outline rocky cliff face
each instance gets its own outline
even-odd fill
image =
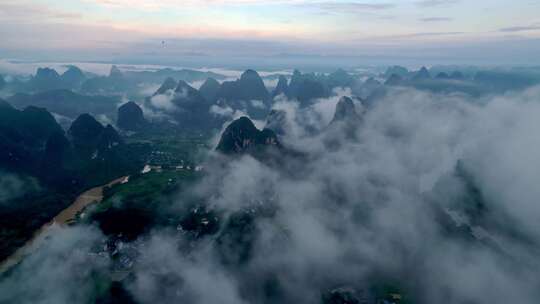
[[[62,81],[60,76],[56,70],[48,68],[38,68],[38,69],[35,75],[28,83],[28,89],[31,91],[42,91],[47,90],[58,89],[63,87]]]
[[[170,90],[174,90],[177,86],[177,82],[172,78],[171,77],[167,78],[154,94],[154,96],[159,95],[165,94],[166,92]]]
[[[102,125],[89,114],[82,114],[73,122],[68,132],[68,134],[71,139],[76,152],[84,158],[90,157],[91,158],[95,158],[98,154],[122,143],[121,138],[113,127],[109,125],[105,127]]]
[[[344,87],[349,87],[353,86],[355,82],[355,78],[344,70],[343,69],[339,69],[334,72],[330,74],[326,77],[326,82],[329,88]]]
[[[245,117],[241,117],[230,124],[223,133],[216,150],[225,154],[239,154],[258,151],[267,147],[280,147],[280,144],[274,132],[268,129],[265,129],[261,131],[257,129],[249,118]]]
[[[348,97],[344,96],[338,101],[337,105],[336,103],[336,108],[334,116],[332,123],[355,120],[359,120],[359,115],[357,114],[355,106],[352,99]]]
[[[431,77],[430,73],[429,72],[426,67],[423,67],[414,75],[413,80],[421,80],[430,79]]]
[[[281,110],[271,110],[267,118],[265,129],[273,130],[276,134],[281,135],[285,134],[286,130],[287,120],[287,115],[285,111]]]
[[[117,122],[117,126],[122,129],[128,131],[140,131],[147,123],[144,117],[142,109],[134,102],[131,101],[124,104],[118,108]]]
[[[246,70],[237,81],[227,81],[222,84],[220,89],[217,94],[217,98],[232,101],[244,101],[257,100],[266,101],[269,95],[263,81],[257,72],[253,70]]]
[[[216,79],[212,78],[208,78],[203,84],[200,88],[199,91],[204,98],[208,101],[214,101],[217,95],[221,85],[220,84]]]
[[[52,115],[44,109],[35,107],[27,107],[23,112],[12,107],[6,102],[0,100],[0,167],[18,172],[35,172],[40,158],[48,140],[53,134],[59,133],[63,134],[63,130],[54,119]]]
[[[272,98],[277,96],[283,94],[286,96],[290,95],[289,94],[289,88],[287,79],[283,76],[280,76],[276,87],[272,93]]]
[[[63,83],[66,88],[75,89],[79,88],[85,80],[86,78],[82,70],[75,66],[71,66],[61,75],[61,79]]]
[[[229,107],[235,110],[247,112],[249,116],[258,119],[264,118],[268,113],[268,103],[270,96],[266,88],[262,79],[257,72],[250,70],[246,70],[237,81],[226,81],[222,83],[215,99],[220,106]]]
[[[310,101],[317,98],[327,97],[328,93],[323,83],[317,80],[316,76],[313,74],[303,74],[297,70],[295,70],[292,76],[291,80],[289,84],[289,98],[297,99],[300,102],[301,106],[305,106],[309,105]]]

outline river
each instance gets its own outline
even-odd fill
[[[103,188],[120,183],[129,177],[125,176],[114,180],[104,185],[93,188],[84,192],[77,197],[74,202],[55,216],[52,220],[45,224],[33,234],[32,238],[26,242],[23,246],[18,249],[9,257],[0,263],[0,275],[15,265],[22,261],[23,258],[34,251],[39,247],[36,241],[40,239],[51,226],[56,225],[64,226],[75,219],[78,213],[82,211],[87,207],[92,204],[101,202],[103,199]]]

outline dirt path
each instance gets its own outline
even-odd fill
[[[5,272],[18,263],[26,256],[38,248],[36,242],[52,225],[64,225],[75,219],[77,214],[93,203],[98,203],[102,201],[103,197],[103,190],[105,187],[114,185],[120,183],[128,177],[121,177],[107,184],[90,189],[78,196],[73,203],[57,215],[49,222],[45,224],[35,232],[31,239],[26,242],[23,246],[18,249],[9,257],[0,263],[0,274]]]

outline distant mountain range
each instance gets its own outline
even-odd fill
[[[15,79],[3,85],[3,88],[13,93],[37,93],[45,91],[61,89],[70,90],[86,94],[91,94],[110,95],[137,94],[145,84],[159,83],[163,82],[166,78],[182,79],[189,82],[198,81],[202,81],[209,77],[220,80],[225,79],[225,76],[211,72],[204,72],[186,69],[181,69],[177,70],[166,68],[155,71],[122,71],[116,66],[112,66],[108,76],[98,76],[84,72],[79,68],[75,66],[68,66],[67,70],[61,75],[56,70],[49,68],[38,68],[35,75],[31,76],[27,81],[23,80]]]
[[[33,94],[18,93],[6,99],[15,107],[22,108],[29,106],[35,106],[45,108],[49,111],[58,114],[74,119],[81,114],[86,113],[91,113],[95,115],[114,113],[120,100],[116,97],[112,97],[96,95],[84,95],[65,89],[56,89]]]
[[[295,70],[290,76],[275,74],[271,76],[276,85],[268,88],[262,77],[255,70],[247,70],[235,81],[217,73],[183,69],[179,70],[165,69],[154,71],[123,71],[113,65],[108,76],[97,76],[86,73],[75,66],[69,66],[62,75],[49,68],[39,68],[34,76],[26,81],[11,78],[7,81],[0,77],[0,90],[15,93],[6,99],[13,106],[20,109],[30,106],[45,108],[57,118],[65,129],[81,114],[89,113],[100,121],[109,123],[115,121],[120,130],[137,132],[165,127],[193,132],[207,132],[217,130],[228,120],[239,115],[247,115],[253,119],[266,120],[271,112],[275,101],[281,96],[297,102],[300,108],[310,107],[317,99],[333,96],[335,88],[349,88],[354,96],[359,96],[371,105],[393,87],[411,87],[419,90],[441,93],[459,92],[472,96],[480,96],[489,92],[500,92],[528,87],[540,83],[540,74],[515,70],[466,71],[455,70],[451,67],[434,67],[430,69],[423,67],[415,71],[399,66],[391,66],[383,73],[363,80],[341,68],[329,74],[317,73],[305,73]],[[119,109],[126,99],[136,102]],[[199,89],[193,87],[192,82],[203,82]]]

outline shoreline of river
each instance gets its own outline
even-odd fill
[[[100,203],[103,199],[103,189],[123,182],[128,176],[123,176],[103,185],[92,188],[82,193],[66,208],[59,213],[50,221],[46,223],[34,232],[33,236],[22,246],[15,251],[15,252],[0,263],[0,274],[4,273],[22,261],[24,257],[30,254],[35,250],[34,246],[41,236],[54,225],[58,225],[62,226],[68,224],[76,218],[77,214],[81,212],[90,205]]]

